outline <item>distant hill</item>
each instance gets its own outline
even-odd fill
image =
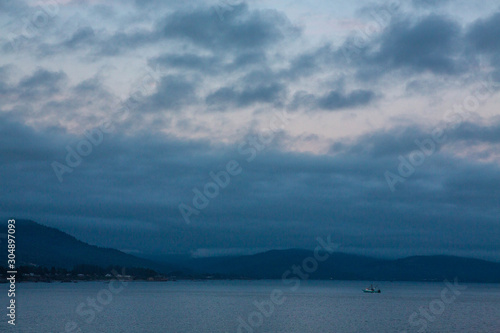
[[[125,267],[129,267],[148,268],[164,272],[179,269],[175,266],[166,264],[159,264],[149,260],[136,257],[114,249],[97,247],[78,240],[74,237],[54,228],[44,226],[29,220],[16,220],[16,263],[18,267],[24,265],[33,265],[51,267],[65,268],[70,269],[77,265],[94,265],[103,267],[107,267],[113,265]]]
[[[394,260],[380,259],[342,253],[332,253],[326,261],[318,263],[318,268],[309,275],[309,279],[363,280],[408,281],[441,281],[445,279],[452,280],[456,277],[461,281],[500,283],[500,263],[489,262],[482,260],[449,256],[417,256]],[[194,259],[184,262],[184,266],[191,268],[195,272],[207,274],[220,274],[237,277],[280,279],[285,271],[290,270],[293,265],[301,265],[303,259],[314,256],[312,251],[296,249],[289,250],[274,250],[249,256],[206,258]]]
[[[154,260],[144,259],[113,249],[89,245],[61,231],[26,220],[16,220],[16,246],[17,266],[32,265],[70,269],[77,265],[94,265],[104,267],[113,265],[127,267],[136,267],[153,269],[161,273],[167,273],[175,271],[177,276],[203,277],[209,275],[225,278],[281,279],[284,272],[291,269],[295,265],[301,266],[304,259],[314,256],[312,251],[300,249],[274,250],[252,255],[240,256],[200,258],[195,259],[185,256],[169,257],[163,262],[158,255]],[[325,262],[319,262],[316,270],[309,274],[309,279],[318,279],[388,281],[439,281],[457,279],[466,282],[481,282],[500,283],[500,263],[490,262],[476,259],[448,256],[417,256],[394,260],[381,259],[335,252]]]

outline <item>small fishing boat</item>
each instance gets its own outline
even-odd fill
[[[368,288],[361,290],[365,293],[381,293],[381,290],[379,288],[375,288],[373,285],[372,283]]]

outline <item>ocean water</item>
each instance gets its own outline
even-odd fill
[[[2,310],[0,332],[40,333],[45,332],[105,332],[110,333],[127,332],[218,332],[271,332],[296,333],[349,332],[444,332],[491,333],[500,332],[500,285],[484,284],[458,284],[401,282],[378,282],[382,294],[365,294],[361,292],[370,282],[334,281],[289,281],[287,285],[281,281],[187,281],[165,282],[130,282],[124,285],[117,281],[111,284],[102,282],[60,283],[22,283],[17,285],[16,302],[16,326],[7,324],[7,285],[0,285],[0,298]]]

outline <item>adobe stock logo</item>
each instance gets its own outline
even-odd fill
[[[395,185],[399,182],[404,183],[406,179],[413,175],[416,171],[416,167],[421,166],[427,158],[434,154],[438,149],[440,144],[444,143],[447,137],[443,135],[443,131],[435,131],[432,136],[433,137],[422,140],[415,140],[415,144],[419,148],[412,151],[407,158],[401,155],[398,158],[399,162],[397,175],[387,170],[385,174],[386,181],[392,193],[396,191]]]
[[[98,146],[103,142],[104,134],[111,133],[113,129],[111,123],[105,122],[100,127],[84,132],[85,139],[80,140],[74,147],[67,145],[66,148],[67,153],[64,162],[53,161],[51,164],[53,171],[61,184],[63,181],[63,175],[66,173],[72,173],[74,169],[82,163],[84,157],[88,156],[93,152],[93,148]]]
[[[444,281],[445,286],[440,292],[439,296],[430,301],[426,307],[421,306],[419,309],[411,314],[408,319],[409,324],[414,327],[419,327],[418,332],[423,333],[427,331],[429,325],[435,322],[445,311],[450,305],[456,301],[457,297],[461,295],[468,287],[464,285],[459,285],[458,278],[455,278],[454,282],[452,283],[447,280]],[[407,329],[400,332],[403,333],[408,333]]]
[[[311,256],[304,258],[300,264],[294,264],[282,274],[281,280],[284,287],[274,288],[265,299],[255,300],[253,303],[255,310],[251,312],[244,318],[240,316],[237,319],[238,325],[236,329],[236,333],[256,333],[261,331],[266,319],[270,318],[276,310],[286,302],[288,295],[297,291],[303,282],[308,280],[312,274],[318,270],[320,263],[327,261],[333,253],[337,251],[341,245],[332,242],[331,235],[328,235],[326,240],[320,237],[316,239],[318,243]],[[284,286],[289,286],[287,289]]]
[[[384,173],[385,179],[391,192],[396,192],[396,184],[403,183],[416,172],[416,167],[423,165],[426,160],[435,153],[449,140],[447,133],[453,134],[453,131],[470,119],[471,115],[479,109],[481,105],[497,93],[500,83],[494,80],[491,74],[485,80],[478,82],[477,87],[458,104],[455,104],[444,116],[441,123],[432,130],[430,137],[423,140],[415,140],[418,149],[412,151],[406,159],[401,155],[398,157],[399,163],[397,170],[398,174],[392,172],[388,170]]]
[[[27,42],[36,37],[40,36],[44,30],[49,28],[50,23],[52,23],[60,11],[59,1],[49,0],[43,0],[33,4],[37,6],[30,6],[30,11],[22,17],[14,21],[14,25],[18,23],[18,27],[12,27],[10,32],[6,34],[12,51],[17,52],[23,47],[26,46]]]
[[[200,211],[206,208],[209,204],[211,200],[216,198],[219,194],[221,189],[225,188],[231,183],[231,178],[240,174],[243,170],[239,163],[235,160],[231,160],[226,163],[225,170],[221,170],[216,173],[212,171],[208,174],[213,181],[207,182],[202,188],[203,192],[196,187],[192,190],[194,194],[192,201],[193,207],[192,207],[182,202],[178,207],[184,220],[188,224],[190,224],[190,217],[193,215],[199,215]]]

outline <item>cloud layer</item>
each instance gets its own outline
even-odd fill
[[[14,21],[2,13],[0,84],[0,170],[2,213],[6,216],[28,217],[63,229],[91,243],[147,253],[185,253],[279,248],[312,247],[317,236],[329,234],[348,251],[385,256],[439,253],[467,255],[498,260],[500,167],[500,118],[497,111],[500,76],[499,10],[489,2],[451,10],[446,2],[436,6],[425,0],[390,8],[383,1],[354,8],[340,3],[335,13],[323,1],[313,8],[267,4],[231,3],[125,2],[122,7],[97,1],[87,4],[76,2],[58,3],[56,7],[39,7],[21,2],[3,2],[4,13],[16,14]],[[229,177],[226,186],[223,174],[232,167],[242,171]],[[190,207],[188,225],[180,207]],[[45,12],[45,24],[35,18]],[[204,193],[205,200],[196,201],[197,193]]]

